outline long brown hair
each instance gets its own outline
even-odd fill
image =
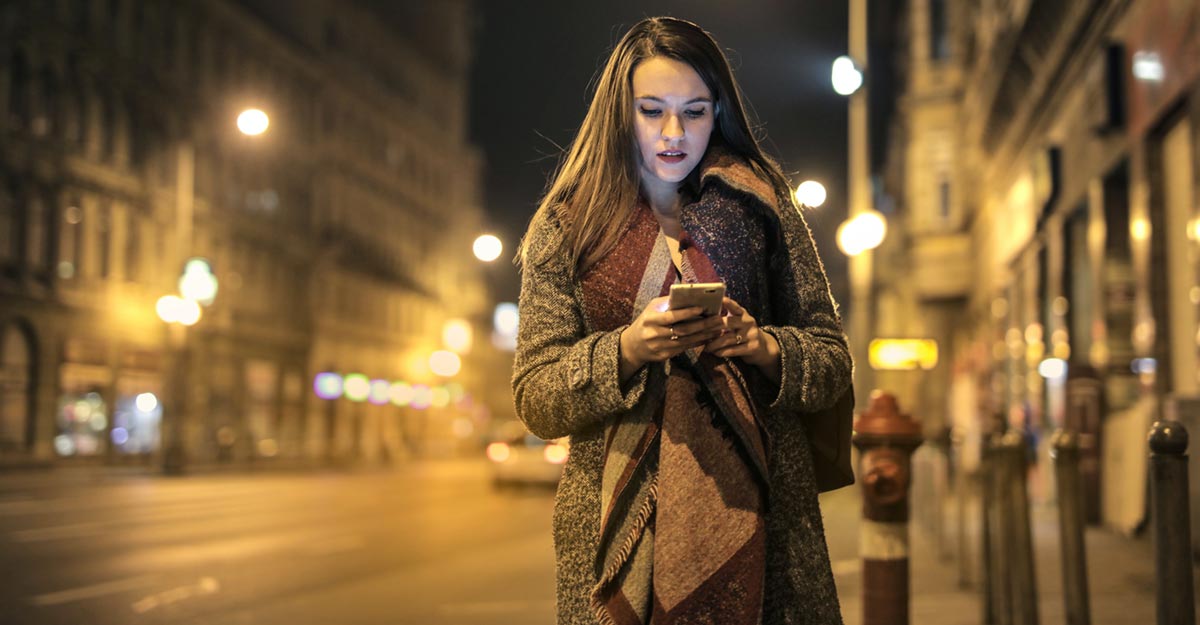
[[[564,237],[559,244],[565,247],[577,275],[581,274],[615,247],[638,202],[640,182],[633,126],[632,75],[638,64],[649,58],[660,55],[690,65],[713,93],[716,121],[708,146],[720,145],[745,159],[756,173],[774,187],[778,196],[790,198],[787,182],[777,163],[763,152],[751,130],[740,91],[728,60],[712,36],[694,23],[670,17],[654,17],[637,22],[618,42],[600,73],[589,109],[574,141],[570,145],[539,205],[538,213],[550,211],[559,216]],[[529,252],[527,240],[522,241],[516,262],[524,263]]]

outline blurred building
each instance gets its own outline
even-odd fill
[[[471,397],[488,382],[480,365],[487,347],[478,339],[460,374],[440,376],[429,370],[430,353],[442,348],[443,325],[451,319],[489,320],[486,289],[469,247],[482,222],[480,152],[467,141],[466,114],[472,19],[468,0],[399,3],[271,0],[58,2],[24,0],[0,6],[0,440],[0,460],[147,462],[161,457],[165,443],[181,444],[189,462],[305,460],[377,461],[413,453],[450,451],[486,418],[488,408]],[[158,297],[175,292],[186,258],[206,257],[219,283],[218,295],[193,327],[169,326],[155,315]],[[262,136],[244,136],[234,122],[246,106],[266,111],[271,125]],[[317,375],[325,371],[323,396],[315,395]]]
[[[1091,517],[1131,530],[1144,513],[1145,435],[1152,419],[1200,397],[1198,244],[1200,237],[1198,150],[1200,143],[1200,6],[1192,0],[994,0],[990,1],[908,0],[899,25],[900,93],[890,134],[885,186],[898,207],[887,240],[876,256],[876,336],[937,339],[942,358],[932,371],[881,371],[878,386],[898,389],[932,432],[949,424],[975,449],[962,448],[972,463],[982,433],[1009,426],[1029,432],[1045,467],[1048,433],[1063,425],[1083,432]],[[1036,480],[1034,497],[1048,495],[1048,481]]]

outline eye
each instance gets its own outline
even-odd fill
[[[662,112],[661,109],[648,109],[644,107],[638,107],[641,114],[647,117],[656,117],[660,116]]]
[[[702,108],[701,109],[691,110],[691,109],[683,111],[687,117],[695,119],[704,117],[706,114],[706,110]]]

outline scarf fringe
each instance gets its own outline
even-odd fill
[[[641,538],[657,503],[657,492],[658,484],[657,475],[654,475],[653,480],[648,489],[646,500],[639,510],[632,527],[626,539],[617,551],[615,560],[602,574],[592,593],[591,605],[601,625],[615,625],[615,622],[600,598],[600,594],[604,587],[614,580],[630,556],[637,543]]]

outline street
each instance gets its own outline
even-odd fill
[[[551,534],[552,490],[545,488],[494,490],[482,461],[413,462],[392,472],[244,473],[173,478],[108,470],[80,469],[0,474],[0,557],[6,566],[0,597],[0,625],[110,625],[170,623],[181,625],[390,625],[394,624],[547,625],[554,623],[554,572]],[[1148,540],[1129,540],[1097,527],[1087,535],[1095,622],[1116,625],[1149,622],[1153,613],[1153,575]],[[929,533],[913,528],[912,622],[965,625],[980,621],[979,595],[957,587],[954,565],[937,557]],[[821,496],[827,539],[846,625],[861,623],[861,561],[857,558],[861,507],[859,488],[851,487]],[[1046,623],[1063,619],[1055,518],[1051,509],[1041,507],[1036,519],[1040,596]]]
[[[194,476],[178,479],[147,476],[96,477],[44,474],[0,476],[0,558],[5,564],[0,623],[24,625],[162,623],[208,625],[268,624],[519,623],[534,625],[553,623],[553,553],[550,532],[552,493],[548,490],[494,492],[479,464],[436,464],[391,473]]]

